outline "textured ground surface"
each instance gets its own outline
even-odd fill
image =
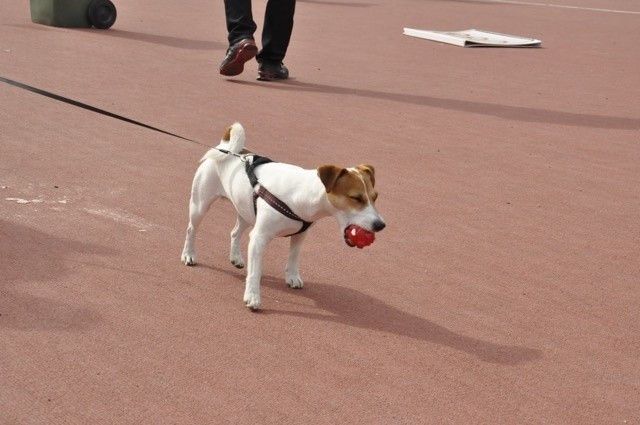
[[[556,0],[561,7],[482,1],[357,0],[299,0],[292,44],[286,62],[294,78],[285,83],[257,83],[255,62],[234,80],[216,74],[227,45],[221,1],[116,0],[119,18],[110,31],[57,28],[31,24],[28,1],[0,4],[0,76],[29,84],[200,141],[201,145],[132,125],[0,83],[0,424],[370,423],[375,424],[628,424],[640,422],[640,259],[640,49],[640,6],[633,0]],[[265,261],[262,311],[253,315],[242,305],[243,273],[227,263],[228,234],[234,221],[230,205],[221,202],[206,219],[199,240],[200,267],[188,268],[180,264],[190,185],[199,158],[235,119],[245,124],[250,149],[279,160],[312,168],[322,163],[373,163],[377,169],[378,206],[389,225],[370,248],[349,250],[331,218],[316,224],[303,250],[304,290],[290,290],[282,283],[287,240],[273,241]],[[468,49],[402,36],[402,27],[442,30],[476,28],[540,38],[543,49]],[[262,20],[263,2],[255,1],[256,20]]]

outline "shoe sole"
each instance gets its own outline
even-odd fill
[[[256,80],[263,81],[269,81],[284,80],[289,78],[287,77],[281,77],[277,75],[279,74],[273,73],[263,72],[259,71],[259,75]]]
[[[257,55],[258,49],[256,45],[251,43],[247,43],[247,44],[240,46],[235,56],[229,63],[224,66],[220,68],[220,74],[227,76],[233,76],[241,74],[244,70],[244,64],[253,58]]]

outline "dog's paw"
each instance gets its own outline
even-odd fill
[[[261,302],[260,300],[260,296],[255,294],[248,294],[250,295],[245,295],[244,300],[245,303],[247,307],[254,311],[259,309],[260,307]]]
[[[300,276],[298,275],[292,275],[290,276],[286,276],[285,280],[287,285],[292,288],[297,289],[302,288],[303,286],[303,282]]]
[[[245,287],[244,295],[243,299],[247,307],[253,310],[259,310],[261,301],[260,298],[260,288],[259,283],[256,285],[252,285],[248,282]]]
[[[243,256],[231,256],[230,259],[231,264],[235,267],[239,269],[241,269],[245,267],[245,263],[243,258],[241,257]]]
[[[195,254],[186,253],[182,253],[181,259],[182,263],[188,266],[193,266],[197,263]]]

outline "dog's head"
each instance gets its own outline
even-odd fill
[[[357,226],[369,232],[378,232],[385,228],[386,224],[374,205],[378,195],[375,189],[375,171],[373,166],[362,164],[352,168],[345,168],[332,165],[325,165],[318,167],[317,172],[319,177],[326,189],[327,198],[334,209],[333,215],[337,220],[345,236],[345,240],[349,244],[346,237],[347,229],[353,225]]]

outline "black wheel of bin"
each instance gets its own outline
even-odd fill
[[[92,0],[88,8],[88,15],[90,23],[96,28],[101,29],[108,29],[113,25],[116,19],[117,15],[116,9],[113,3],[109,0]]]

